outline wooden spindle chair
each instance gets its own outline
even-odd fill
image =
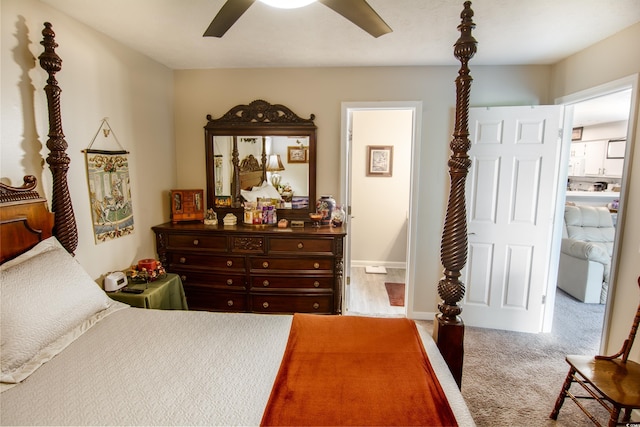
[[[632,409],[640,409],[640,364],[627,360],[636,335],[640,321],[640,306],[639,304],[629,336],[624,342],[621,351],[611,356],[582,356],[570,355],[565,358],[570,367],[569,372],[549,418],[556,420],[566,397],[570,397],[595,425],[602,426],[598,421],[578,399],[595,399],[611,414],[607,426],[612,427],[619,424],[620,413],[624,408],[624,415],[621,422],[622,426],[629,424]],[[589,395],[579,396],[569,390],[573,382],[579,384]],[[640,277],[638,277],[638,284],[640,287]]]

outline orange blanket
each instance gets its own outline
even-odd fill
[[[327,316],[295,314],[284,356],[262,419],[262,425],[332,426],[341,425],[401,425],[456,426],[456,420],[426,354],[414,322],[403,318],[372,318],[349,316]]]

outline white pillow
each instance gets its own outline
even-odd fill
[[[253,187],[251,191],[241,190],[241,194],[244,199],[251,202],[256,202],[258,198],[274,199],[281,200],[281,196],[276,189],[265,181],[261,186]]]
[[[1,345],[0,349],[1,369],[0,382],[20,382],[69,344],[54,345],[89,319],[110,307],[112,301],[72,256],[65,249],[53,248],[38,254],[16,265],[0,271],[1,309],[0,313]]]
[[[247,190],[241,190],[241,196],[247,201],[251,202],[255,202],[257,201],[257,197],[256,192]]]
[[[55,238],[57,237],[52,236],[40,242],[28,251],[0,265],[0,271],[23,262],[32,257],[40,253],[48,251],[52,249],[59,248],[64,249],[63,245]]]
[[[277,189],[271,185],[271,184],[266,181],[265,180],[261,186],[262,193],[267,195],[262,197],[264,197],[274,199],[281,200],[281,196]]]

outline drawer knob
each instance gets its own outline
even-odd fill
[[[266,261],[262,263],[263,268],[267,268],[269,267],[269,263]]]
[[[304,245],[302,242],[299,242],[297,246],[298,248],[299,249],[303,249]]]
[[[231,260],[227,260],[226,265],[228,266],[226,267],[231,267],[233,265],[233,261]]]
[[[233,284],[233,280],[231,279],[227,279],[226,284],[230,286]]]
[[[228,300],[227,303],[228,306],[230,307],[234,305],[233,300]]]
[[[195,246],[199,245],[199,241],[198,239],[194,239],[193,241],[193,245]]]
[[[317,287],[316,288],[320,286],[320,285],[319,281],[314,281],[313,285],[315,286],[313,287]]]
[[[266,287],[268,287],[270,284],[268,280],[264,280],[263,282],[263,286]]]
[[[184,257],[180,257],[179,261],[181,264],[185,264],[186,262],[186,258]]]
[[[181,276],[181,281],[184,282],[188,281],[187,280],[187,279],[186,275],[181,275],[180,278]]]
[[[315,264],[314,262],[314,268],[317,269],[321,266],[320,265],[317,261]]]
[[[316,303],[313,304],[313,308],[317,310],[320,306],[320,304],[316,302]]]
[[[269,307],[269,303],[267,302],[263,302],[262,306],[264,307],[262,308],[266,308],[265,309]]]

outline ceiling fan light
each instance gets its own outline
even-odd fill
[[[290,9],[303,7],[308,5],[314,2],[316,0],[260,0],[261,2],[273,7],[280,8]]]

